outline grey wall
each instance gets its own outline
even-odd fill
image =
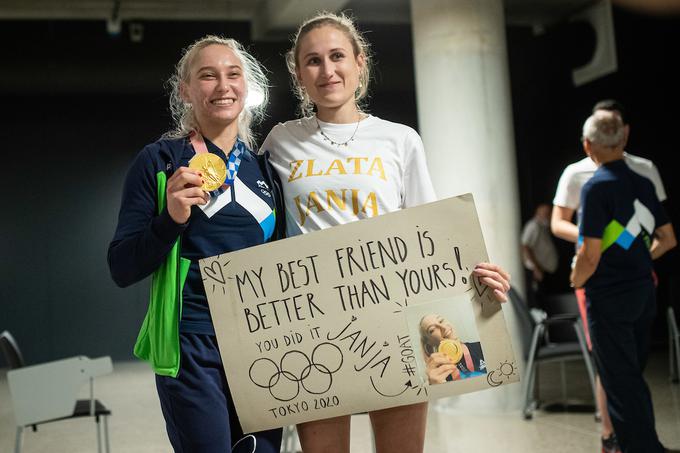
[[[118,358],[126,356],[145,308],[146,285],[140,284],[126,290],[117,289],[108,276],[106,250],[115,224],[122,179],[135,150],[143,145],[143,136],[161,130],[162,122],[147,113],[152,109],[145,107],[133,109],[128,119],[115,114],[140,101],[125,97],[99,95],[90,97],[64,96],[32,96],[5,98],[14,108],[4,111],[1,122],[8,135],[2,138],[8,163],[1,190],[6,197],[0,242],[2,250],[0,298],[1,302],[0,329],[10,329],[19,342],[27,360],[32,362],[82,353],[94,356],[112,354]],[[147,128],[147,132],[141,133],[139,128]],[[153,106],[154,100],[145,100]]]

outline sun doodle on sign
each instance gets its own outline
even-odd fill
[[[513,360],[512,362],[505,360],[499,364],[497,368],[487,374],[487,380],[488,384],[492,387],[496,387],[501,385],[506,382],[508,382],[512,376],[516,376],[516,364]]]

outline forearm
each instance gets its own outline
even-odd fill
[[[578,227],[571,221],[574,214],[574,209],[558,206],[553,206],[553,210],[550,224],[552,233],[557,237],[570,242],[576,243],[579,235]]]
[[[655,237],[650,248],[650,253],[653,260],[655,260],[677,245],[677,241],[671,224],[669,223],[658,228],[655,232]]]
[[[573,286],[577,288],[583,287],[587,281],[594,273],[598,265],[590,263],[585,257],[581,255],[577,255],[576,262],[571,274],[570,280]]]
[[[557,237],[570,242],[576,243],[578,239],[578,227],[574,224],[567,220],[559,219],[551,222],[551,230],[553,234]]]
[[[572,286],[578,288],[583,287],[588,280],[595,272],[598,266],[601,255],[601,240],[588,237],[586,237],[583,244],[578,250],[574,267],[571,274],[570,279]]]
[[[137,157],[130,169],[125,181],[116,231],[109,246],[107,258],[112,278],[118,286],[125,287],[137,282],[154,272],[161,264],[186,226],[175,223],[165,208],[159,213],[157,194],[159,187],[157,168],[163,168],[164,164],[157,159],[158,151],[151,147],[146,147]]]
[[[149,222],[148,226],[135,234],[122,238],[114,238],[108,249],[108,262],[111,275],[115,283],[121,287],[126,287],[143,279],[159,268],[174,245],[185,226],[175,224],[165,210],[160,216],[155,217]]]
[[[650,249],[650,254],[652,258],[652,260],[656,260],[657,259],[667,252],[670,248],[668,248],[662,243],[655,238],[652,243]]]

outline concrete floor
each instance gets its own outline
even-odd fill
[[[531,421],[523,420],[519,412],[479,414],[451,414],[441,408],[442,404],[432,403],[430,409],[425,451],[454,453],[483,452],[521,453],[546,452],[599,452],[599,428],[591,413],[554,413],[538,410]],[[130,453],[170,452],[154,384],[153,376],[146,364],[138,362],[116,362],[114,366],[114,374],[97,379],[95,388],[97,396],[113,410],[109,425],[112,451]],[[80,419],[42,425],[37,432],[27,431],[24,436],[24,453],[75,453],[96,451],[96,434],[94,422],[90,419]],[[666,447],[680,448],[680,385],[668,383],[667,354],[660,352],[652,355],[646,377],[653,393],[658,432]],[[0,453],[13,451],[15,427],[6,378],[6,369],[0,371]],[[372,451],[368,417],[364,414],[352,417],[352,453],[368,453]],[[559,384],[559,364],[544,364],[541,368],[541,398],[548,401],[561,399],[562,394]],[[589,393],[582,364],[576,362],[565,365],[569,384],[567,391],[569,397],[588,401]]]

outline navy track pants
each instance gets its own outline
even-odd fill
[[[156,385],[169,439],[176,453],[279,453],[281,444],[282,430],[277,429],[253,433],[245,437],[240,424],[231,397],[215,337],[211,335],[184,333],[180,333],[181,367],[177,378],[156,375]]]
[[[652,401],[649,389],[643,377],[643,372],[647,362],[650,339],[650,330],[656,314],[655,288],[650,278],[650,282],[622,291],[614,291],[608,294],[589,294],[586,290],[592,345],[599,374],[608,399],[608,408],[619,443],[624,453],[655,453],[664,451],[656,432]]]

